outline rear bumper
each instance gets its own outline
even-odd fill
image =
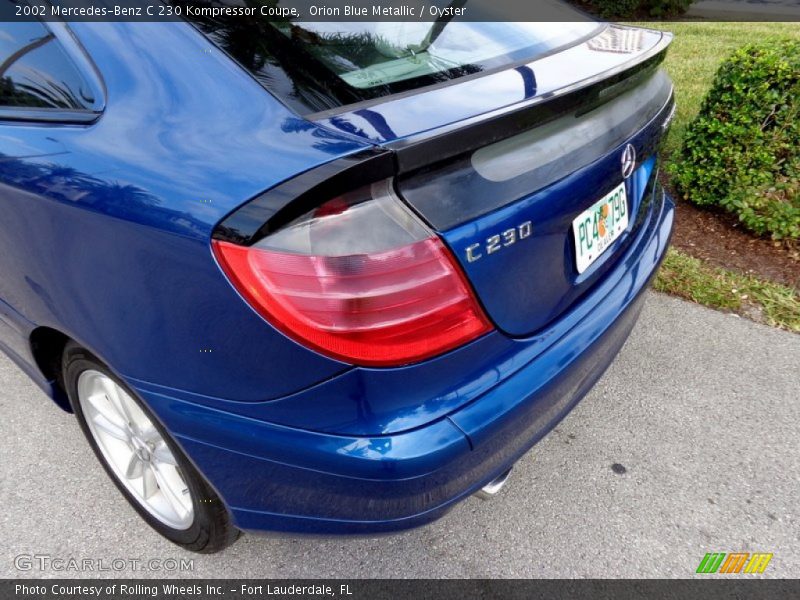
[[[398,434],[369,437],[347,436],[299,430],[203,406],[144,389],[137,390],[159,416],[223,499],[241,529],[315,533],[381,533],[418,526],[436,519],[459,500],[471,494],[509,468],[571,410],[609,366],[635,324],[643,302],[643,292],[666,252],[674,218],[674,205],[658,187],[648,221],[612,274],[539,339],[547,339],[548,347],[530,358],[522,349],[514,360],[524,361],[516,372],[456,411],[425,426]]]

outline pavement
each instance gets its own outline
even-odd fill
[[[769,552],[775,554],[763,577],[800,578],[800,336],[774,329],[651,292],[637,327],[611,368],[572,414],[517,464],[505,489],[492,501],[469,498],[432,526],[381,538],[244,537],[219,555],[191,555],[165,541],[141,522],[97,464],[73,417],[57,409],[7,358],[0,358],[0,507],[0,577],[153,576],[284,578],[560,577],[691,577],[706,552]],[[57,558],[89,559],[94,566],[122,569],[84,574],[36,565]],[[129,559],[161,561],[162,570],[131,571]],[[180,572],[169,559],[193,559],[192,570]],[[30,561],[31,554],[50,557]]]

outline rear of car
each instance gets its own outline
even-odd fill
[[[137,431],[134,449],[145,463],[160,456],[188,482],[179,515],[156,529],[193,549],[217,549],[234,539],[229,529],[206,547],[191,518],[202,512],[213,522],[226,514],[239,529],[323,533],[371,533],[417,527],[442,515],[459,500],[497,481],[583,397],[615,357],[639,315],[644,291],[668,248],[675,209],[657,181],[657,149],[675,111],[671,83],[660,67],[672,36],[660,32],[591,22],[565,10],[563,23],[484,23],[442,19],[434,23],[305,23],[195,15],[189,23],[81,23],[57,31],[96,63],[98,97],[86,122],[41,126],[17,119],[0,137],[0,201],[9,216],[0,227],[7,258],[0,260],[0,324],[20,334],[0,346],[54,397],[66,405],[56,382],[65,341],[73,410],[81,389],[108,388],[128,399],[158,443]],[[33,222],[46,243],[42,252],[29,251]],[[182,537],[169,535],[170,522],[184,526]]]
[[[340,375],[296,394],[208,419],[175,417],[174,429],[187,431],[187,449],[201,464],[229,466],[209,475],[229,502],[242,528],[338,532],[369,532],[405,528],[432,520],[459,499],[498,479],[584,395],[615,356],[637,317],[644,289],[667,249],[673,218],[672,205],[657,182],[656,150],[674,110],[672,85],[659,66],[671,38],[665,33],[586,22],[544,23],[347,23],[263,24],[232,42],[228,23],[203,21],[196,24],[290,108],[321,127],[367,141],[372,146],[301,174],[263,193],[226,217],[214,230],[212,247],[219,266],[245,301],[280,333],[317,352],[353,367]]]

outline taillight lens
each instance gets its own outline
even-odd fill
[[[445,246],[394,194],[391,179],[333,199],[248,248],[216,239],[212,244],[217,259],[231,281],[252,307],[278,329],[325,354],[354,364],[383,366],[407,364],[439,354],[488,332],[491,326]]]

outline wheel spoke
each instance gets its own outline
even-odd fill
[[[99,430],[116,439],[127,442],[129,439],[128,431],[122,426],[112,421],[102,412],[96,412],[92,419],[93,422]]]
[[[102,414],[106,419],[115,423],[120,427],[124,427],[126,424],[125,416],[120,414],[118,410],[105,393],[101,392],[90,395],[88,398],[89,403],[94,412]]]
[[[164,440],[160,440],[153,450],[153,457],[157,462],[174,466],[177,466],[177,461]]]
[[[106,379],[103,386],[106,396],[111,404],[119,414],[122,419],[128,424],[133,424],[134,421],[126,403],[121,396],[120,389],[114,382],[109,379]]]
[[[139,438],[146,442],[156,444],[162,440],[161,436],[157,429],[151,424],[148,425],[140,429],[139,434]]]
[[[129,479],[134,479],[143,476],[144,467],[143,463],[139,457],[135,453],[131,453],[130,459],[128,465],[126,469],[125,476]]]
[[[159,490],[153,468],[145,468],[143,471],[143,496],[146,501],[148,499]]]
[[[179,517],[180,519],[187,513],[188,509],[184,506],[183,501],[176,493],[173,486],[166,478],[159,465],[154,464],[152,470],[155,476],[159,486],[159,488],[167,501]]]

